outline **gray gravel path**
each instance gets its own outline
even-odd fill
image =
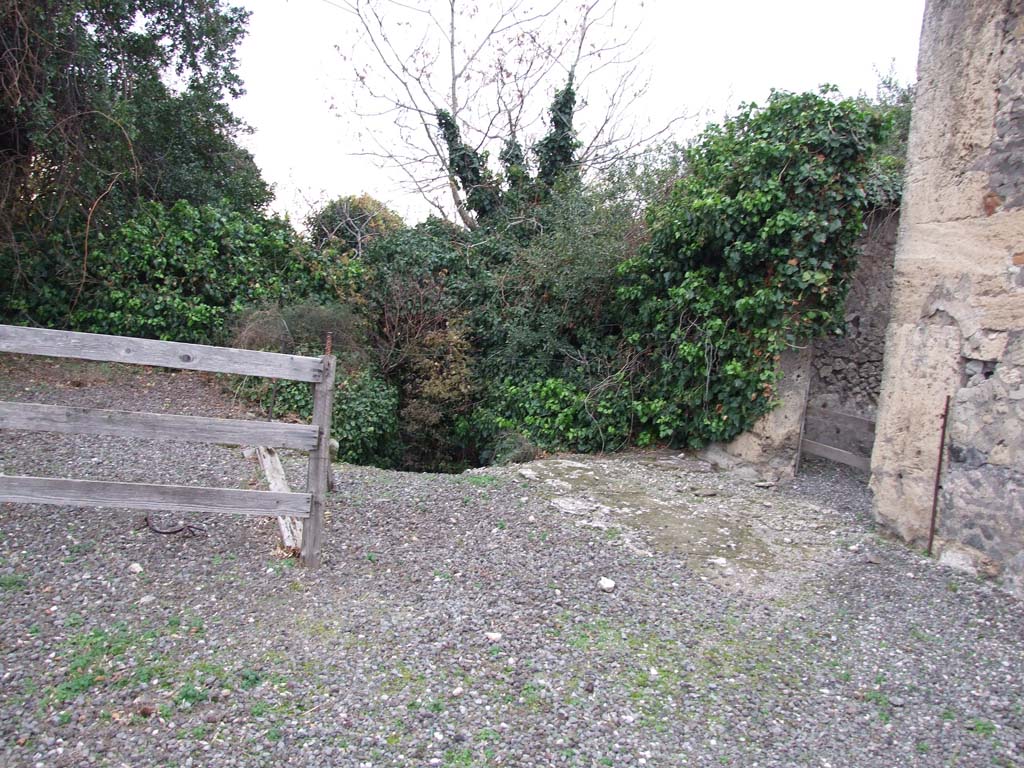
[[[813,463],[796,483],[763,490],[666,453],[593,459],[596,483],[555,477],[551,463],[484,471],[455,476],[399,473],[336,465],[337,492],[331,497],[324,568],[308,573],[276,555],[274,524],[235,518],[204,518],[205,534],[188,539],[136,530],[138,513],[0,504],[0,766],[1024,766],[1024,606],[986,584],[950,571],[873,534],[862,477]],[[0,446],[0,472],[254,487],[260,477],[235,448],[8,432]],[[0,362],[0,398],[239,416],[215,382],[194,374],[136,373],[113,367],[62,364],[37,367],[9,358]],[[720,523],[699,547],[682,546],[674,525],[693,526],[703,517]],[[653,524],[621,494],[655,498],[664,505]],[[601,576],[616,581],[611,593],[598,587]]]

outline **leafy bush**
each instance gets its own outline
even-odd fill
[[[460,232],[436,219],[409,229],[399,230],[369,243],[363,257],[365,273],[360,294],[360,310],[365,318],[375,366],[398,393],[403,467],[441,470],[465,465],[467,461],[466,433],[458,428],[471,406],[472,385],[471,372],[472,349],[462,329],[463,314],[454,284],[468,279]]]
[[[366,330],[362,320],[348,304],[303,302],[286,306],[246,310],[237,318],[232,344],[237,347],[311,355],[322,354],[326,333],[332,333],[333,351],[339,362],[332,413],[332,436],[339,441],[339,458],[344,461],[387,467],[395,466],[401,454],[398,425],[398,390],[373,371],[366,353]],[[240,382],[239,393],[277,415],[292,413],[307,421],[311,418],[313,405],[312,386],[303,382],[271,381],[260,378],[245,377]]]
[[[773,407],[778,355],[784,347],[841,327],[842,309],[856,257],[855,241],[862,229],[862,213],[868,205],[863,183],[871,150],[882,135],[882,121],[850,100],[838,101],[825,89],[819,94],[773,93],[765,107],[750,106],[722,126],[710,126],[687,153],[688,175],[678,183],[668,202],[650,212],[651,247],[621,265],[618,294],[625,340],[643,356],[643,398],[667,407],[642,419],[643,426],[659,439],[693,446],[734,437]]]
[[[623,448],[631,436],[632,404],[613,389],[602,392],[586,389],[560,378],[550,378],[519,383],[507,378],[490,389],[488,407],[477,413],[477,422],[483,433],[490,436],[494,454],[498,453],[503,435],[512,432],[522,435],[539,448],[545,450],[567,449],[582,452],[608,451]]]
[[[336,389],[332,418],[332,436],[339,441],[339,458],[350,463],[389,467],[397,466],[400,455],[398,408],[398,390],[368,369],[340,380]]]
[[[200,342],[222,341],[228,318],[246,305],[312,290],[317,279],[304,267],[300,244],[286,222],[211,206],[194,207],[182,200],[169,207],[155,202],[142,204],[135,215],[107,233],[96,233],[81,272],[54,276],[49,283],[52,293],[45,297],[23,297],[21,307],[42,325],[68,325],[82,331]]]
[[[483,460],[495,460],[503,434],[516,432],[542,449],[613,450],[632,440],[636,415],[630,370],[635,366],[634,355],[623,345],[616,290],[621,281],[616,271],[623,261],[638,254],[648,240],[642,212],[664,196],[667,180],[678,176],[681,158],[671,146],[638,162],[625,163],[591,185],[560,184],[524,218],[515,221],[515,227],[474,231],[471,252],[476,259],[471,290],[463,295],[463,304],[470,307],[468,321],[478,353],[474,372],[483,400],[471,419]]]
[[[347,462],[388,468],[396,466],[401,452],[398,429],[398,399],[396,389],[369,369],[362,369],[349,374],[342,374],[336,381],[331,428],[331,436],[339,442],[338,459]],[[286,414],[293,414],[305,421],[311,420],[313,405],[313,388],[309,383],[284,381],[272,382],[266,379],[245,377],[240,384],[237,392],[279,418]]]

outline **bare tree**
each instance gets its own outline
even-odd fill
[[[577,108],[582,145],[579,160],[584,171],[634,151],[668,130],[644,131],[638,122],[624,119],[647,88],[634,46],[637,26],[622,20],[617,0],[513,0],[480,6],[473,0],[336,0],[353,17],[352,38],[337,48],[354,69],[353,111],[364,123],[362,154],[370,155],[400,172],[411,191],[418,192],[443,217],[453,213],[469,228],[476,222],[449,167],[447,147],[438,134],[437,114],[443,110],[452,116],[466,145],[495,158],[506,140],[512,138],[529,147],[542,130],[542,117],[552,94],[572,77],[580,99]],[[588,107],[593,103],[601,114],[589,115]]]

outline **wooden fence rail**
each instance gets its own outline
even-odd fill
[[[183,343],[0,325],[0,352],[60,357],[278,378],[312,383],[314,390],[313,424],[307,425],[136,412],[0,401],[0,429],[122,436],[149,439],[292,448],[310,452],[306,493],[263,491],[0,475],[0,502],[112,507],[163,511],[214,512],[302,519],[301,561],[312,568],[319,565],[329,466],[329,436],[336,360],[329,354],[319,358]]]

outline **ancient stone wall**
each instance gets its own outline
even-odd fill
[[[858,244],[858,260],[845,306],[846,333],[842,336],[815,341],[811,348],[786,351],[780,364],[783,374],[779,387],[780,405],[757,422],[751,429],[727,444],[713,445],[704,453],[705,457],[719,465],[734,467],[752,464],[761,480],[792,476],[796,466],[805,404],[874,420],[882,376],[883,355],[893,275],[893,261],[899,221],[897,211],[873,213],[866,222],[865,232]],[[805,438],[865,456],[870,455],[873,436],[867,429],[847,429],[842,421],[825,423],[811,419],[805,423]]]
[[[808,405],[843,412],[869,419],[875,419],[881,382],[886,328],[888,324],[893,274],[893,262],[899,223],[898,212],[884,211],[869,215],[858,249],[858,259],[845,306],[846,333],[842,336],[815,341],[809,391]]]
[[[1024,230],[1024,0],[928,0],[923,28],[917,97],[911,128],[908,169],[895,265],[891,321],[887,331],[883,379],[872,465],[876,517],[909,542],[924,543],[928,535],[945,397],[951,396],[945,470],[938,504],[937,547],[944,561],[997,576],[1006,587],[1024,597]]]

